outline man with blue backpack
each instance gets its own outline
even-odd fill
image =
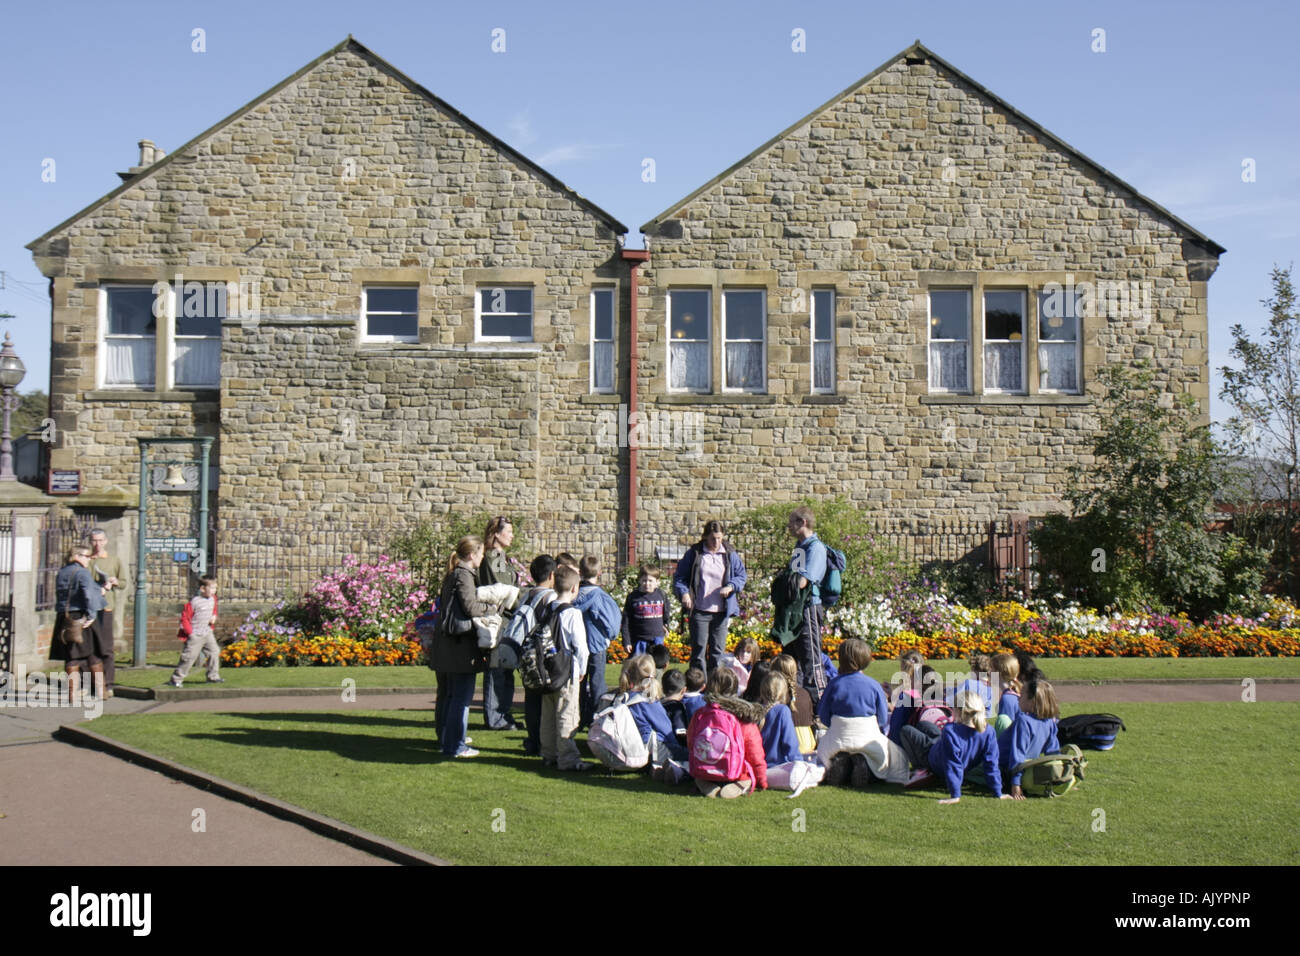
[[[821,660],[822,656],[821,633],[824,622],[824,608],[821,595],[822,585],[828,574],[828,550],[814,532],[814,515],[811,507],[801,506],[793,511],[788,518],[787,529],[796,540],[796,545],[791,557],[789,571],[797,577],[799,589],[812,588],[804,609],[802,624],[797,638],[787,646],[787,650],[794,658],[800,669],[803,685],[812,698],[814,706],[818,703],[827,683]]]
[[[615,600],[598,585],[599,558],[594,555],[585,555],[579,563],[580,587],[574,606],[581,612],[586,629],[589,655],[586,673],[581,686],[579,729],[588,729],[599,707],[600,700],[607,692],[605,673],[608,646],[613,638],[621,633],[622,612]]]

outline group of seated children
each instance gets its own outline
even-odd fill
[[[887,781],[915,787],[936,779],[947,786],[949,803],[957,803],[968,770],[999,798],[1024,798],[1014,768],[1026,760],[1059,750],[1055,726],[1059,711],[1053,689],[1027,655],[974,656],[970,676],[946,698],[942,678],[913,650],[899,657],[901,684],[885,686],[864,674],[873,657],[867,643],[849,638],[840,643],[838,671],[825,660],[831,678],[815,710],[793,657],[787,654],[762,663],[756,641],[746,637],[707,677],[700,669],[670,670],[664,638],[669,606],[653,567],[641,566],[638,583],[623,608],[621,636],[630,655],[621,669],[617,691],[591,698],[589,713],[600,713],[617,704],[626,706],[649,756],[647,764],[656,778],[672,783],[691,778],[706,796],[728,798],[775,786],[796,790],[818,783],[861,786]],[[589,557],[578,562],[565,553],[556,559],[540,555],[529,568],[537,585],[522,596],[521,602],[567,604],[559,619],[559,639],[574,655],[571,683],[559,692],[531,694],[525,706],[529,737],[524,750],[541,755],[545,764],[568,770],[589,769],[576,752],[577,701],[604,684],[592,676],[604,659],[610,626],[592,619],[598,602],[578,600],[581,593],[597,587],[597,561]],[[991,725],[993,672],[1001,685],[996,724]]]

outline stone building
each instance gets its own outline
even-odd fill
[[[687,468],[673,449],[642,449],[638,471],[643,514],[652,519],[728,511],[804,494],[843,494],[896,515],[993,517],[1010,511],[1041,513],[1059,506],[1069,464],[1088,461],[1102,396],[1096,373],[1103,364],[1151,361],[1174,392],[1195,396],[1207,421],[1209,388],[1206,285],[1223,249],[995,96],[917,42],[641,227],[653,256],[639,276],[638,389],[647,411],[703,409],[702,459]]]
[[[896,515],[985,517],[1054,507],[1069,464],[1085,460],[1100,409],[1096,373],[1103,364],[1153,360],[1174,390],[1208,403],[1206,284],[1223,249],[916,43],[643,226],[649,252],[622,249],[625,226],[350,38],[161,159],[149,143],[121,186],[28,246],[53,287],[52,413],[64,437],[49,466],[82,469],[87,495],[111,502],[129,523],[143,436],[213,436],[218,522],[247,531],[218,544],[217,560],[292,545],[252,531],[413,519],[454,509],[497,510],[532,519],[695,527],[699,519],[782,498],[841,493]],[[247,593],[276,583],[245,575]]]

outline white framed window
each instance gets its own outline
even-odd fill
[[[709,392],[711,385],[711,291],[706,289],[675,289],[668,292],[668,339],[669,389],[675,391]]]
[[[533,287],[496,285],[479,287],[476,297],[477,341],[514,341],[529,342],[533,340]]]
[[[592,289],[590,310],[591,318],[590,389],[595,393],[613,393],[615,389],[615,290],[612,286]]]
[[[983,296],[984,329],[983,346],[984,391],[988,393],[1025,393],[1025,363],[1026,293],[1021,290],[985,290]]]
[[[932,392],[970,392],[971,291],[967,289],[931,289],[928,296],[929,370],[929,387]]]
[[[835,318],[836,298],[834,289],[813,289],[812,294],[811,327],[812,349],[812,394],[833,394],[835,390]]]
[[[374,285],[362,287],[361,302],[362,341],[410,343],[418,343],[418,288],[413,286],[397,286]]]
[[[1079,365],[1079,352],[1082,305],[1080,294],[1074,289],[1068,291],[1058,288],[1053,291],[1039,291],[1037,296],[1038,332],[1039,392],[1045,392],[1076,394],[1080,392]]]
[[[172,287],[170,312],[174,316],[173,341],[169,358],[173,386],[183,389],[215,389],[220,387],[222,321],[227,315],[228,285],[223,282],[186,282],[179,291],[179,302],[175,298],[177,291]]]
[[[101,328],[102,332],[101,381],[104,387],[153,389],[156,381],[156,364],[159,318],[165,317],[170,293],[165,293],[161,300],[155,293],[152,285],[110,285],[100,288]]]
[[[722,297],[724,350],[723,357],[724,391],[766,392],[766,292],[762,290],[723,290]]]

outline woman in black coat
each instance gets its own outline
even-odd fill
[[[80,688],[80,673],[88,667],[96,684],[102,684],[104,662],[97,652],[100,636],[93,622],[99,610],[104,607],[103,589],[95,583],[88,568],[91,558],[91,548],[77,545],[67,554],[65,566],[56,574],[56,616],[50,650],[50,660],[65,662],[65,670],[68,675],[71,703],[76,704]],[[70,621],[90,619],[92,623],[80,631],[81,643],[68,643],[62,640],[65,626]]]
[[[447,756],[465,758],[477,756],[479,752],[468,746],[466,735],[469,709],[476,681],[476,673],[484,669],[485,661],[472,626],[463,634],[454,634],[455,623],[491,613],[493,608],[477,599],[477,573],[484,554],[483,540],[476,536],[468,536],[461,539],[450,558],[440,597],[440,623],[432,645],[431,657],[437,680],[436,729],[442,753]]]

